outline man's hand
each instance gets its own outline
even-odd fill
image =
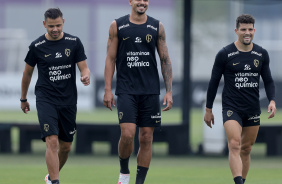
[[[167,111],[171,109],[173,104],[172,93],[173,92],[167,92],[164,97],[163,105],[168,105],[161,111]]]
[[[90,76],[86,75],[84,76],[83,76],[80,78],[81,82],[85,85],[83,86],[88,86],[90,83]]]
[[[271,100],[268,107],[268,113],[270,113],[271,111],[271,113],[268,118],[269,119],[274,117],[277,109],[276,110],[276,105],[275,101]]]
[[[204,120],[208,127],[209,126],[211,129],[212,127],[212,123],[214,126],[214,116],[212,112],[212,109],[206,108],[206,112],[204,118]]]
[[[28,101],[24,102],[21,102],[21,107],[22,111],[26,114],[28,113],[29,110],[30,112],[30,106],[28,102]]]
[[[105,90],[103,102],[104,102],[104,106],[108,108],[112,111],[112,107],[111,105],[115,106],[115,103],[114,96],[111,90]]]

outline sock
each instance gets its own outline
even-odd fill
[[[149,168],[144,167],[140,166],[137,166],[136,182],[135,184],[144,184],[145,179],[147,174],[147,172]]]
[[[243,183],[245,183],[246,179],[243,178]]]
[[[125,174],[129,174],[130,172],[128,167],[129,163],[129,157],[125,159],[123,159],[119,157],[120,165],[120,173]]]
[[[234,178],[234,180],[235,184],[243,184],[243,181],[242,176],[238,176]]]
[[[52,180],[51,183],[54,184],[59,184],[59,180]]]

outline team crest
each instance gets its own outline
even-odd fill
[[[119,119],[121,120],[123,117],[123,112],[119,112]]]
[[[49,130],[49,124],[44,124],[44,129],[47,133]]]
[[[254,62],[254,64],[257,68],[259,65],[259,60],[255,59]]]
[[[71,50],[69,49],[65,49],[65,53],[67,57],[69,57],[71,52]]]
[[[228,117],[232,116],[233,112],[234,111],[229,110],[227,111],[227,115]]]
[[[146,38],[147,43],[150,43],[152,39],[152,35],[148,34],[147,33]]]

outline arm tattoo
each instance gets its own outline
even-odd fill
[[[161,68],[163,77],[164,79],[166,90],[168,92],[172,92],[172,68],[171,61],[169,57],[168,50],[166,42],[166,37],[164,28],[162,24],[160,24],[160,29],[158,41],[158,47],[161,64]]]
[[[113,24],[111,24],[109,32],[109,35],[107,47],[107,51],[109,51],[109,49],[113,40],[114,34],[114,28]]]

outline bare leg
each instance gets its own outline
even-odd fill
[[[46,137],[46,152],[45,157],[48,170],[50,178],[53,180],[58,180],[59,178],[59,160],[58,153],[59,145],[58,136],[56,135],[53,135]]]
[[[66,162],[68,158],[68,155],[71,149],[72,142],[66,142],[59,140],[59,150],[58,154],[59,160],[59,170],[63,169],[62,168]]]
[[[136,130],[136,125],[132,123],[122,123],[120,124],[121,130],[121,137],[120,137],[118,149],[120,158],[126,159],[126,158],[130,157],[131,154],[133,150],[133,143]]]
[[[140,145],[137,157],[137,162],[138,166],[140,166],[144,167],[149,168],[150,162],[151,162],[152,154],[152,147],[153,137],[154,127],[140,127],[139,136],[139,143]]]
[[[230,120],[226,122],[225,121],[224,126],[228,141],[229,157],[229,163],[230,167],[233,177],[234,178],[238,176],[242,176],[242,161],[240,155],[241,142],[241,138],[242,128],[238,122],[234,120]]]
[[[246,179],[250,166],[251,159],[250,155],[252,147],[256,140],[259,128],[259,126],[253,126],[249,127],[244,127],[242,131],[241,151],[240,155],[242,160],[243,167],[242,172],[242,176],[245,180]]]

